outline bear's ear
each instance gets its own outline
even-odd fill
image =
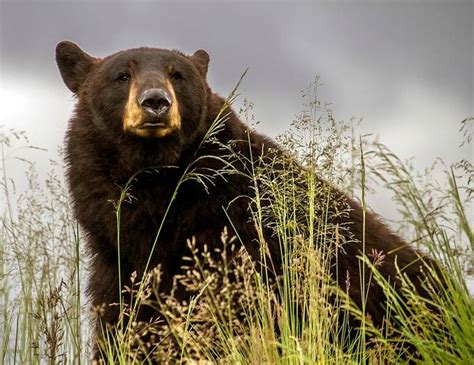
[[[201,49],[202,50],[197,50],[191,57],[196,65],[201,74],[205,79],[207,74],[208,68],[208,66],[210,58],[207,52]]]
[[[93,63],[94,58],[84,52],[74,43],[67,41],[61,41],[56,47],[56,61],[64,82],[69,89],[74,93],[76,93],[88,74]]]

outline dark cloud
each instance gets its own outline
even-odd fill
[[[181,49],[190,52],[197,48],[205,48],[212,54],[217,75],[232,75],[231,77],[219,76],[224,84],[232,79],[247,66],[255,71],[255,87],[272,89],[290,84],[304,85],[308,80],[308,74],[313,75],[328,67],[334,59],[340,67],[332,72],[360,69],[374,78],[381,76],[386,81],[406,79],[423,83],[431,83],[468,94],[472,81],[465,76],[472,72],[472,27],[473,9],[472,2],[393,2],[384,4],[366,1],[329,3],[325,1],[315,2],[143,2],[20,2],[2,2],[1,28],[2,62],[16,65],[20,61],[34,70],[51,70],[52,51],[56,42],[65,39],[73,39],[94,54],[105,55],[120,49],[145,45]],[[303,50],[295,55],[290,43],[296,39]],[[395,83],[388,82],[387,92],[391,92]],[[304,53],[309,57],[302,60]]]

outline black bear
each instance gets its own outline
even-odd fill
[[[225,179],[217,179],[207,189],[197,180],[186,181],[174,197],[175,188],[189,162],[198,159],[202,171],[215,169],[221,160],[216,158],[197,158],[204,155],[225,158],[226,151],[214,144],[201,145],[202,140],[225,104],[225,99],[212,92],[206,81],[209,57],[205,51],[199,50],[192,55],[185,55],[179,51],[151,48],[128,49],[104,58],[95,58],[85,53],[74,43],[65,41],[57,45],[56,60],[65,85],[77,96],[77,103],[66,134],[67,177],[76,217],[87,236],[87,248],[92,256],[89,289],[93,305],[117,303],[119,299],[118,246],[120,242],[121,284],[127,283],[133,271],[142,276],[144,269],[162,265],[162,291],[170,290],[174,276],[179,272],[186,249],[186,240],[192,237],[211,246],[220,244],[221,231],[232,222],[233,234],[237,233],[250,255],[258,259],[259,251],[256,228],[249,218],[249,200],[235,198],[246,196],[251,197],[254,191],[245,174],[228,174]],[[396,262],[421,290],[423,266],[420,254],[387,228],[374,214],[367,212],[364,225],[362,208],[358,203],[335,190],[337,198],[343,198],[350,209],[347,215],[338,217],[340,226],[348,222],[351,235],[357,240],[362,240],[365,225],[365,252],[381,252],[386,256],[380,269],[385,277],[396,283]],[[249,131],[232,110],[228,108],[224,124],[214,135],[221,145],[232,145],[234,149],[245,156],[282,151],[272,140],[254,131]],[[354,243],[345,245],[338,258],[337,277],[342,288],[348,274],[351,279],[349,294],[360,306],[359,259],[361,244]],[[383,323],[385,297],[381,288],[374,284],[367,299],[366,309],[377,326]],[[114,204],[132,175],[134,179],[131,190],[134,199],[121,207],[119,228]],[[265,233],[271,258],[277,267],[281,261],[279,246],[270,229]],[[113,306],[105,310],[104,321],[112,323],[117,321],[119,309]],[[148,261],[158,231],[156,247]],[[140,173],[151,167],[161,169]],[[168,205],[173,196],[173,205]]]

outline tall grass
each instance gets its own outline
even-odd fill
[[[74,220],[62,179],[58,178],[58,166],[53,166],[42,185],[39,180],[35,165],[21,158],[21,145],[30,148],[24,134],[6,130],[0,137],[2,158],[2,201],[7,204],[2,204],[0,268],[1,288],[0,310],[2,331],[0,336],[2,345],[0,349],[2,363],[15,364],[47,362],[52,364],[61,363],[84,363],[87,356],[85,352],[88,334],[87,315],[85,311],[82,290],[84,279],[84,255],[82,251],[78,227]],[[7,166],[13,165],[25,167],[26,185],[22,192],[16,194],[14,181],[9,180]]]
[[[215,175],[233,173],[231,165],[243,162],[253,189],[251,209],[248,214],[258,233],[261,260],[255,263],[241,246],[247,244],[223,231],[219,251],[202,248],[191,238],[188,243],[192,254],[176,282],[176,287],[185,288],[191,295],[188,301],[178,301],[172,292],[166,295],[159,292],[160,274],[159,268],[148,268],[145,278],[132,277],[132,287],[122,289],[122,295],[133,298],[129,306],[120,301],[122,319],[115,328],[104,327],[100,349],[109,363],[186,363],[193,362],[257,364],[370,363],[401,363],[411,360],[426,363],[467,364],[474,358],[474,306],[465,281],[473,276],[472,192],[473,166],[468,160],[445,167],[441,162],[421,174],[399,159],[384,145],[356,135],[355,122],[336,122],[329,107],[318,99],[318,79],[304,96],[304,109],[278,141],[289,152],[283,157],[242,155],[225,146],[231,158],[224,161],[225,171],[203,173],[191,162],[180,180],[193,179],[210,186]],[[54,166],[44,184],[40,183],[34,165],[24,161],[27,185],[24,192],[17,194],[7,172],[13,158],[22,158],[17,145],[28,145],[23,135],[8,130],[1,135],[4,210],[2,214],[0,249],[0,276],[1,358],[3,363],[88,363],[93,340],[90,335],[90,315],[84,290],[87,265],[79,230],[74,220],[58,166]],[[334,214],[346,214],[334,195],[334,186],[360,199],[365,211],[373,189],[383,190],[397,206],[401,221],[391,223],[405,238],[443,263],[450,278],[439,277],[445,284],[444,289],[428,300],[417,295],[409,281],[403,280],[403,294],[410,302],[408,306],[377,271],[377,259],[368,254],[359,262],[372,268],[370,277],[364,277],[363,281],[378,281],[387,293],[389,318],[403,323],[401,327],[380,329],[371,327],[370,321],[365,321],[364,308],[357,308],[329,276],[330,257],[341,250],[346,240],[345,229],[331,223]],[[273,231],[281,249],[282,271],[278,279],[269,274],[272,264],[263,232],[269,228]],[[163,315],[153,323],[136,323],[134,317],[140,306],[152,306]],[[224,108],[202,143],[218,143],[214,137],[223,126],[228,110]],[[349,316],[359,317],[363,327],[358,336],[350,335]],[[252,104],[245,101],[240,116],[253,128]],[[116,205],[117,225],[121,222],[120,206],[127,197],[127,185]],[[471,120],[462,123],[466,143],[470,143]],[[432,180],[434,169],[445,171],[444,180],[438,183]],[[407,354],[403,342],[412,344],[411,352]],[[235,89],[229,98],[227,108],[235,99]],[[106,308],[95,308],[98,316]],[[153,248],[159,239],[159,230]],[[179,193],[179,183],[174,195]]]

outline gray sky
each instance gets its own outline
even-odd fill
[[[250,68],[241,88],[241,94],[256,103],[255,115],[261,121],[260,130],[270,136],[284,131],[302,107],[301,91],[319,74],[324,85],[320,98],[331,103],[336,118],[363,117],[362,132],[376,134],[402,158],[415,157],[416,167],[426,167],[438,156],[450,163],[460,158],[472,159],[472,147],[460,149],[461,136],[458,132],[460,121],[473,115],[474,6],[472,1],[325,1],[302,2],[246,1],[185,2],[181,1],[125,2],[1,1],[0,67],[1,97],[0,124],[27,131],[33,144],[48,148],[53,154],[62,143],[67,121],[73,107],[73,99],[61,80],[54,61],[54,46],[64,38],[75,42],[94,56],[105,56],[118,50],[145,45],[163,48],[175,48],[191,53],[202,47],[210,53],[209,83],[212,89],[226,96],[245,69]],[[34,156],[41,169],[47,169],[49,154],[38,153]]]

